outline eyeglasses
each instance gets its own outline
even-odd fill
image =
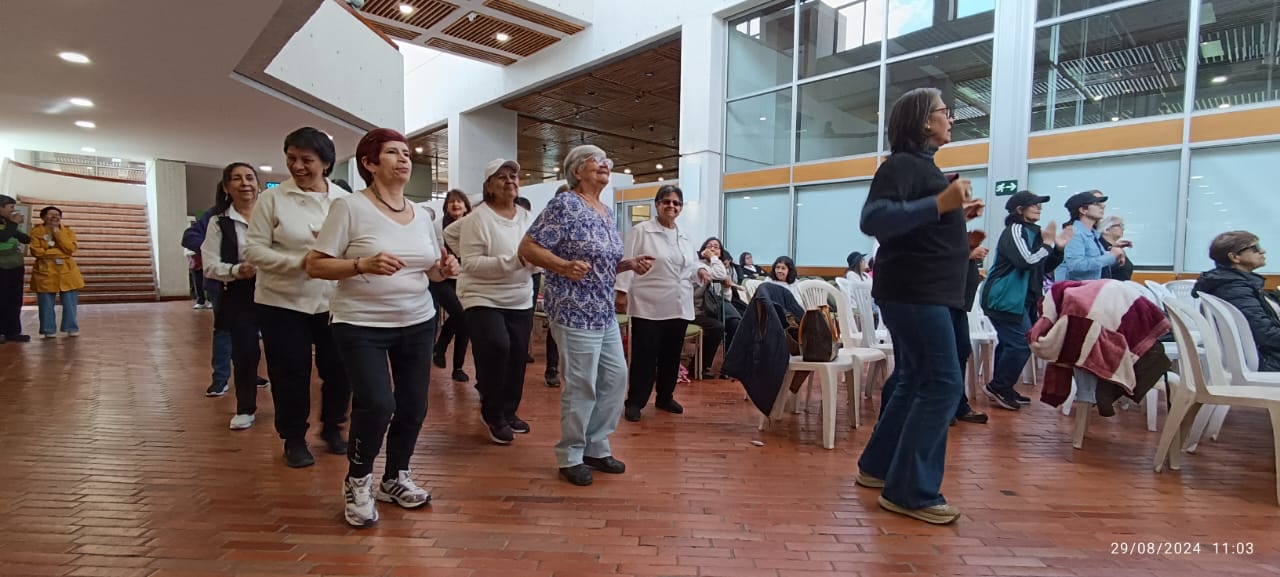
[[[954,120],[955,118],[955,111],[949,107],[943,107],[941,108],[933,109],[930,113],[941,111],[945,111],[946,118]]]
[[[673,199],[663,199],[659,201],[659,205],[676,207],[678,208],[683,206],[683,202],[679,200]]]
[[[614,166],[613,160],[605,156],[601,155],[595,155],[588,158],[594,161],[598,165],[604,166],[611,170]]]
[[[1265,250],[1261,248],[1259,244],[1255,244],[1246,247],[1235,252],[1238,254],[1242,254],[1250,251],[1254,251],[1260,254],[1265,254]]]

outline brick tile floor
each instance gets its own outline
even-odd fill
[[[1084,451],[1070,448],[1071,419],[1039,403],[1017,414],[974,403],[992,414],[992,424],[953,427],[944,493],[965,515],[955,526],[933,527],[879,510],[875,492],[855,487],[856,459],[872,427],[851,431],[841,406],[836,450],[821,449],[819,407],[758,434],[755,414],[736,382],[714,381],[682,386],[677,395],[688,411],[680,416],[646,410],[642,423],[622,423],[612,440],[628,474],[597,475],[594,487],[577,488],[558,480],[551,449],[558,437],[558,390],[541,385],[541,363],[531,366],[522,415],[534,430],[506,447],[492,445],[477,422],[477,392],[434,370],[428,418],[413,461],[416,479],[434,493],[433,507],[409,512],[383,504],[380,527],[356,532],[341,522],[343,458],[317,452],[317,466],[299,471],[283,466],[268,392],[260,393],[260,419],[250,431],[228,431],[234,399],[206,399],[211,314],[178,303],[83,306],[79,339],[0,345],[0,534],[0,576],[194,577],[356,575],[407,577],[666,575],[749,577],[923,575],[1011,575],[1078,576],[1264,575],[1280,573],[1280,511],[1275,502],[1275,468],[1266,413],[1233,409],[1219,442],[1205,442],[1180,471],[1155,474],[1150,470],[1157,434],[1147,432],[1139,410],[1092,421]],[[1200,542],[1200,555],[1112,555],[1112,542]],[[1252,543],[1252,554],[1214,554],[1214,543]]]

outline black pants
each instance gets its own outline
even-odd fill
[[[237,409],[237,414],[255,414],[257,409],[258,379],[258,371],[261,358],[259,343],[259,328],[257,309],[251,305],[234,311],[234,318],[227,320],[231,336],[231,353]]]
[[[0,269],[0,335],[7,337],[16,337],[22,334],[21,317],[22,298],[24,286],[24,267],[19,267],[11,269]]]
[[[323,382],[321,388],[322,400],[321,421],[325,429],[338,427],[344,422],[351,397],[349,381],[331,331],[328,312],[313,314],[259,304],[259,319],[268,366],[275,411],[275,425],[278,435],[287,441],[303,441],[308,427],[311,403],[312,350],[314,345],[314,363]]]
[[[439,326],[438,337],[434,346],[434,352],[436,356],[443,357],[452,339],[454,343],[452,358],[452,370],[460,370],[464,363],[468,345],[468,332],[463,309],[456,295],[456,279],[447,279],[441,283],[432,282],[429,286],[429,291],[438,307],[446,312],[448,318]],[[433,322],[438,322],[441,317],[438,313]]]
[[[431,359],[428,352],[433,341],[436,323],[433,319],[414,326],[393,328],[367,327],[338,323],[332,326],[333,335],[339,344],[345,367],[350,378],[352,395],[351,427],[348,446],[349,476],[359,478],[372,474],[374,462],[381,451],[384,437],[386,441],[386,459],[383,479],[395,479],[400,470],[407,470],[427,411]]]
[[[189,274],[192,287],[192,297],[196,300],[198,304],[204,304],[208,299],[204,283],[205,278],[201,269],[191,269]]]
[[[466,310],[466,321],[471,339],[475,345],[473,350],[476,372],[476,385],[481,395],[481,414],[487,424],[499,424],[515,417],[522,398],[523,386],[533,319],[533,309],[518,310],[483,307],[474,307]]]
[[[651,320],[631,317],[631,362],[629,370],[629,385],[626,406],[640,408],[646,405],[653,390],[656,376],[657,402],[673,400],[686,330],[689,321],[683,319]]]
[[[722,340],[726,351],[730,348],[734,336],[742,319],[733,315],[724,321],[704,316],[695,317],[694,323],[703,328],[703,370],[708,369],[712,367],[717,352]]]

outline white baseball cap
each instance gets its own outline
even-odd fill
[[[486,166],[484,178],[485,182],[503,167],[510,167],[518,174],[520,170],[520,166],[516,161],[499,158],[492,161]]]

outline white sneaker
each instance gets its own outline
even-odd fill
[[[377,499],[386,502],[396,502],[400,507],[412,509],[420,507],[430,502],[431,497],[428,491],[417,486],[411,478],[410,470],[400,470],[396,480],[386,480],[381,483],[377,492]]]
[[[78,331],[69,331],[66,333],[68,337],[78,337]]]
[[[345,507],[344,514],[346,522],[355,527],[369,527],[377,523],[379,517],[373,496],[373,478],[371,474],[360,478],[347,477],[344,483],[344,493]]]
[[[192,306],[192,309],[197,310],[201,310],[205,307],[203,303],[197,303]]]
[[[230,429],[235,430],[241,430],[250,428],[255,423],[255,415],[249,414],[237,414],[230,420]]]
[[[41,338],[44,339],[55,339],[57,335],[51,334],[41,334]]]

